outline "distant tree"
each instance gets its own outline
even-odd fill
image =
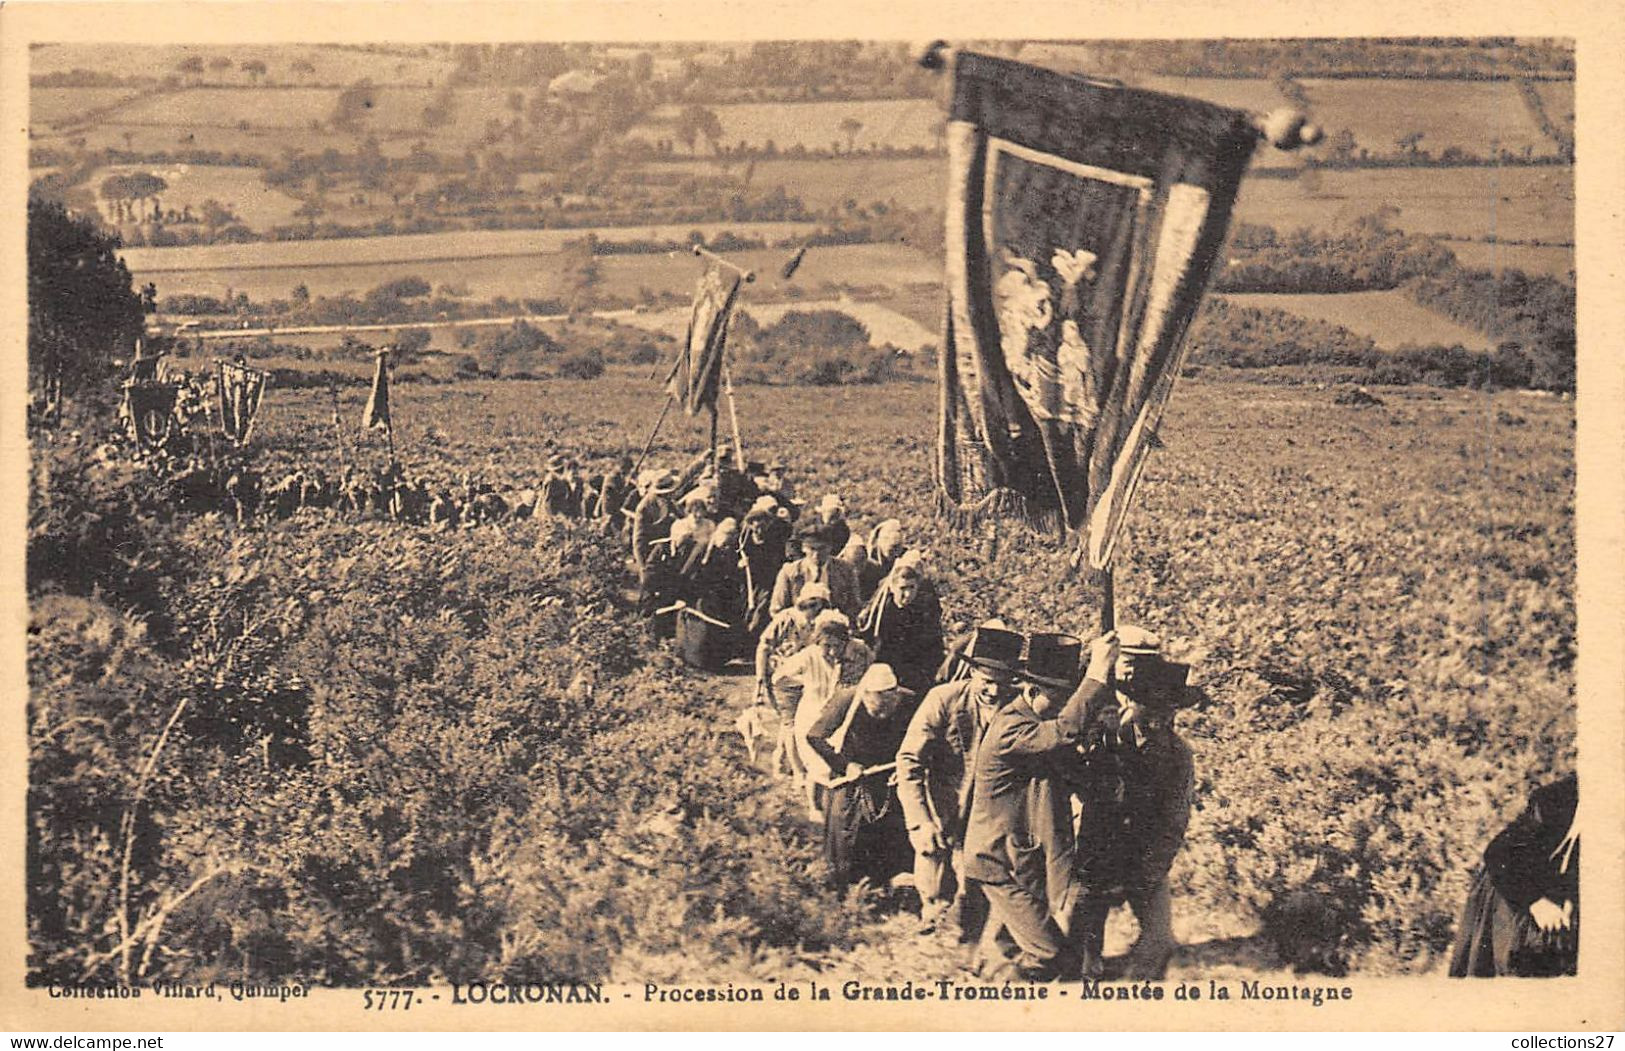
[[[269,73],[266,62],[259,60],[249,60],[241,63],[240,70],[249,76],[256,84]]]
[[[115,358],[128,356],[143,327],[142,301],[132,287],[130,274],[117,254],[122,242],[115,236],[103,234],[92,221],[71,216],[60,204],[31,198],[28,203],[28,358],[30,383],[41,382],[49,375],[61,376],[64,391],[71,393],[106,377]]]
[[[198,75],[202,73],[204,69],[203,59],[199,56],[193,55],[182,59],[175,67],[177,71],[185,74]]]
[[[224,56],[216,56],[208,61],[208,67],[211,71],[220,72],[231,68],[233,64],[232,60],[228,57]]]
[[[396,335],[394,342],[398,357],[397,361],[404,364],[413,362],[431,343],[431,335],[428,329],[419,327],[401,330]]]
[[[214,199],[205,199],[201,206],[201,221],[212,233],[220,228],[238,220],[238,216],[230,209]]]
[[[329,121],[338,129],[353,130],[361,119],[368,114],[376,105],[377,88],[369,78],[363,78],[341,92],[335,101],[335,107]]]
[[[127,175],[113,175],[104,179],[100,187],[102,197],[108,200],[137,202],[153,199],[155,212],[159,210],[160,202],[155,198],[167,189],[167,182],[160,177],[147,172],[135,172]]]
[[[583,309],[591,303],[602,276],[601,267],[595,251],[597,240],[595,235],[589,234],[584,238],[567,241],[564,246],[562,274],[570,310],[575,311]]]
[[[691,152],[697,139],[704,138],[715,154],[723,133],[722,125],[716,113],[709,108],[695,104],[687,106],[679,113],[676,124],[676,132],[678,139],[684,143],[686,148]]]
[[[851,116],[847,116],[839,122],[839,128],[846,137],[848,152],[853,152],[855,148],[855,139],[857,135],[864,127],[863,122]]]
[[[306,284],[301,283],[294,288],[290,293],[290,297],[293,303],[300,306],[307,306],[311,300],[311,292]]]
[[[1395,144],[1402,154],[1416,154],[1419,150],[1419,145],[1424,136],[1424,132],[1413,132],[1395,139]]]
[[[420,298],[430,294],[432,287],[429,282],[416,275],[409,275],[385,283],[378,286],[368,293],[369,298],[384,298],[403,299]]]

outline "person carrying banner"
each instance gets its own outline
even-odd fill
[[[973,939],[980,931],[985,914],[985,900],[963,884],[961,855],[972,793],[976,752],[996,712],[1014,696],[1024,638],[1019,633],[986,625],[978,628],[964,649],[963,658],[971,670],[966,678],[936,686],[926,694],[910,722],[897,755],[898,792],[911,845],[915,853],[915,885],[921,900],[922,920],[929,926],[943,919],[952,904],[964,939]]]
[[[1025,690],[993,715],[982,745],[975,753],[972,796],[964,836],[963,875],[978,886],[990,904],[982,945],[983,959],[1003,957],[1001,941],[1007,938],[1018,952],[1014,960],[997,964],[990,977],[1015,976],[1030,981],[1056,978],[1066,941],[1054,914],[1071,899],[1073,841],[1070,797],[1057,765],[1073,752],[1089,722],[1113,700],[1109,683],[1118,652],[1117,634],[1110,632],[1090,643],[1088,665],[1082,681],[1057,710],[1058,690]]]
[[[1119,652],[1112,675],[1116,702],[1085,729],[1085,762],[1075,790],[1081,804],[1076,857],[1079,891],[1069,928],[1084,977],[1095,977],[1101,974],[1105,922],[1113,906],[1128,903],[1141,930],[1127,960],[1127,978],[1161,980],[1176,945],[1172,930],[1168,872],[1183,842],[1195,791],[1193,754],[1174,729],[1175,712],[1187,703],[1186,666],[1165,661],[1158,637],[1140,626],[1124,625],[1118,629]]]
[[[870,666],[855,686],[838,690],[809,727],[806,735],[809,748],[823,759],[832,775],[826,811],[824,850],[831,885],[840,890],[863,879],[879,887],[910,867],[912,859],[902,813],[888,778],[911,715],[915,695],[901,685],[891,667],[879,662]]]

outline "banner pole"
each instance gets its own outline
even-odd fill
[[[718,468],[717,439],[719,415],[714,399],[710,409],[709,459],[713,476],[716,476]]]
[[[1112,568],[1109,566],[1103,570],[1102,586],[1101,630],[1102,634],[1114,630],[1116,626],[1114,573]]]
[[[746,466],[738,420],[734,393],[731,382],[731,376],[725,356],[722,367],[724,387],[728,400],[731,425],[734,447],[736,468],[743,473]]]
[[[633,477],[637,475],[651,449],[653,444],[674,401],[674,395],[669,393],[661,412],[632,470]]]

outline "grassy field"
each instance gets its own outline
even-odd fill
[[[813,150],[848,149],[849,138],[840,125],[849,118],[862,124],[850,142],[860,152],[871,145],[886,145],[898,148],[921,147],[929,148],[939,144],[943,119],[940,107],[930,99],[889,100],[721,105],[712,107],[722,126],[721,144],[731,147],[741,142],[759,147],[771,141],[781,150],[798,144]],[[652,113],[650,119],[634,127],[629,134],[650,141],[676,138],[673,123],[678,111],[675,107],[664,107]],[[709,151],[703,139],[696,142],[695,151],[703,155]],[[684,150],[681,141],[674,148]]]
[[[32,123],[45,125],[70,122],[93,110],[98,110],[135,96],[137,88],[42,88],[33,90],[30,95],[30,119]]]
[[[1331,294],[1226,294],[1222,298],[1238,306],[1277,310],[1337,325],[1369,338],[1381,349],[1397,349],[1406,345],[1458,345],[1475,350],[1491,350],[1495,344],[1484,333],[1458,324],[1418,304],[1401,290]]]
[[[1543,133],[1520,96],[1517,85],[1509,81],[1303,79],[1302,84],[1311,103],[1309,110],[1330,136],[1345,128],[1353,133],[1358,144],[1374,152],[1395,152],[1397,139],[1418,132],[1424,135],[1419,145],[1436,156],[1451,145],[1476,154],[1490,156],[1492,142],[1516,153],[1528,145],[1536,155],[1556,154],[1556,144]]]
[[[202,863],[230,866],[169,921],[160,949],[141,958],[144,977],[192,981],[229,967],[245,980],[349,985],[565,975],[584,980],[964,979],[970,950],[913,932],[907,893],[834,894],[820,884],[819,831],[799,819],[792,795],[749,763],[731,730],[741,680],[697,675],[639,631],[617,545],[595,530],[542,520],[440,532],[321,511],[241,527],[220,516],[133,519],[128,539],[165,561],[57,566],[70,590],[31,592],[31,783],[44,865],[29,870],[31,967],[77,973],[116,937],[104,921],[118,869],[94,849],[97,814],[75,803],[88,778],[121,799],[178,696],[197,704],[153,769],[152,826],[131,869],[130,898],[145,907],[184,886]],[[1334,933],[1317,946],[1362,975],[1438,973],[1479,853],[1532,787],[1573,768],[1573,403],[1518,395],[1383,389],[1384,408],[1337,406],[1333,392],[1233,384],[1204,376],[1182,382],[1163,421],[1115,567],[1119,617],[1156,627],[1177,659],[1192,661],[1200,700],[1177,721],[1196,758],[1197,807],[1171,875],[1179,949],[1169,978],[1289,976],[1263,918],[1286,895],[1308,895],[1328,910]],[[929,383],[869,388],[744,388],[739,409],[748,455],[785,458],[804,498],[843,492],[858,530],[892,516],[926,549],[948,620],[956,628],[996,612],[1023,630],[1093,631],[1099,593],[1068,570],[1065,552],[1005,528],[1000,546],[945,530],[931,509],[934,391]],[[447,486],[466,472],[504,489],[535,484],[548,453],[563,448],[595,465],[640,446],[661,398],[655,382],[611,380],[399,385],[392,400],[398,450],[408,470]],[[360,379],[340,392],[341,448],[326,391],[270,391],[253,442],[265,471],[385,461],[379,435],[350,446],[366,389]],[[78,504],[108,510],[64,463],[52,473],[63,514],[30,533],[35,546],[79,534]],[[221,621],[241,626],[242,639],[186,657],[161,652],[162,637]],[[703,444],[702,421],[676,417],[654,445],[653,464],[681,464]],[[210,716],[287,714],[243,749]],[[162,596],[164,618],[134,626],[146,588]],[[589,672],[596,692],[583,704],[566,685]]]
[[[1561,128],[1566,128],[1569,134],[1573,136],[1575,121],[1575,100],[1574,83],[1570,81],[1544,81],[1536,83],[1536,88],[1541,98],[1548,117]]]
[[[77,69],[135,71],[159,79],[171,72],[185,59],[199,56],[206,65],[215,58],[229,58],[233,65],[224,71],[207,70],[210,81],[251,84],[253,79],[239,68],[244,61],[263,61],[267,67],[266,81],[277,83],[348,84],[365,77],[379,84],[403,83],[417,85],[442,82],[453,67],[447,56],[416,52],[420,49],[393,46],[372,50],[321,44],[224,44],[220,45],[78,43],[68,46],[41,43],[31,47],[29,71],[33,77]],[[308,65],[311,69],[295,69],[295,65]]]
[[[104,180],[112,175],[146,171],[163,178],[169,187],[159,197],[165,208],[179,211],[187,205],[199,213],[204,201],[213,199],[236,213],[244,224],[255,230],[295,222],[294,213],[301,203],[298,199],[264,185],[259,168],[178,164],[169,166],[125,165],[97,169],[86,182],[97,191]],[[113,212],[109,202],[100,201],[104,219],[112,223]]]
[[[1514,395],[1382,391],[1390,406],[1375,413],[1334,406],[1331,394],[1196,381],[1181,384],[1160,433],[1167,448],[1151,459],[1117,573],[1119,615],[1158,626],[1197,666],[1210,703],[1181,720],[1197,756],[1202,804],[1174,873],[1181,932],[1250,933],[1271,895],[1305,884],[1352,896],[1397,874],[1416,880],[1404,897],[1362,898],[1372,971],[1436,969],[1438,937],[1454,922],[1473,860],[1523,788],[1572,762],[1572,678],[1562,655],[1572,643],[1569,404]],[[913,537],[932,537],[946,612],[961,623],[998,611],[1020,626],[1089,631],[1090,590],[1067,574],[1061,553],[1013,543],[998,557],[941,531],[931,516],[928,485],[934,393],[929,385],[831,391],[747,389],[740,396],[745,442],[752,456],[785,456],[805,497],[841,490],[861,527],[895,514]],[[596,459],[638,446],[656,397],[651,385],[557,383],[412,389],[397,404],[397,428],[409,461],[443,474],[470,460],[497,478],[533,479],[543,435]],[[290,395],[263,432],[270,446],[310,455],[311,430],[325,423],[322,399]],[[835,964],[895,973],[903,963],[882,915]],[[681,420],[655,446],[656,463],[682,459],[703,441],[698,427]],[[1388,831],[1348,853],[1335,846],[1336,830],[1369,817]],[[1390,776],[1399,784],[1375,812],[1348,779]],[[1213,966],[1217,945],[1195,945],[1176,961],[1176,974]],[[956,950],[927,965],[950,975],[963,965]],[[1238,831],[1265,820],[1269,847]],[[360,411],[360,388],[347,392],[344,412]],[[1519,426],[1487,425],[1500,413]],[[1484,689],[1502,700],[1482,706]]]
[[[1449,241],[1448,247],[1464,265],[1489,270],[1519,269],[1532,274],[1543,274],[1566,279],[1576,268],[1574,248],[1513,245],[1468,241]]]
[[[162,295],[189,293],[219,295],[228,287],[257,299],[286,298],[293,286],[304,283],[316,296],[363,291],[399,277],[415,274],[434,284],[457,286],[476,298],[550,296],[562,293],[560,247],[564,234],[581,237],[583,232],[541,231],[490,231],[473,233],[242,246],[201,246],[196,249],[127,249],[124,257],[138,281],[156,281]],[[755,294],[776,297],[815,292],[824,282],[894,286],[905,282],[940,282],[940,270],[925,256],[899,245],[861,245],[812,250],[791,284],[782,281],[777,274],[789,254],[784,248],[732,254],[733,259],[760,272]],[[600,257],[603,291],[634,297],[644,288],[690,295],[701,263],[687,253]],[[259,261],[223,252],[227,249],[299,249],[285,253],[269,252]],[[762,223],[775,241],[796,228]],[[686,238],[690,226],[660,231],[663,236]],[[622,230],[627,237],[650,236],[647,227]],[[176,252],[208,252],[200,268],[196,257],[172,255]],[[401,249],[378,243],[384,240],[413,242]],[[722,224],[741,234],[752,224]]]
[[[1252,179],[1244,181],[1237,211],[1238,219],[1287,229],[1302,228],[1345,229],[1358,219],[1391,207],[1398,212],[1391,225],[1412,233],[1445,234],[1475,238],[1493,234],[1504,238],[1572,242],[1574,225],[1573,169],[1567,168],[1523,168],[1394,169],[1359,171],[1320,171],[1312,180]]]

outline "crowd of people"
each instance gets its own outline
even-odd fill
[[[673,639],[683,661],[711,672],[742,663],[754,678],[754,694],[735,721],[753,762],[765,752],[769,771],[789,781],[810,820],[820,825],[831,884],[914,888],[924,930],[950,929],[975,946],[974,967],[986,978],[1046,979],[1105,975],[1104,928],[1113,907],[1128,904],[1140,930],[1120,977],[1161,979],[1174,949],[1168,873],[1186,835],[1195,784],[1192,753],[1174,730],[1175,714],[1191,701],[1185,666],[1165,659],[1155,633],[1126,625],[1088,641],[1055,631],[1022,632],[990,619],[950,644],[928,554],[893,517],[858,531],[840,494],[799,501],[782,462],[746,462],[725,445],[678,468],[641,470],[629,457],[589,467],[566,453],[552,454],[536,487],[500,489],[465,472],[458,482],[435,484],[392,461],[375,469],[304,467],[267,480],[242,450],[203,442],[195,425],[206,391],[177,399],[176,424],[157,449],[137,445],[132,454],[170,487],[177,506],[252,521],[322,508],[444,530],[536,516],[582,521],[626,547],[651,635]],[[1491,844],[1467,905],[1451,974],[1574,974],[1578,925],[1576,792],[1573,777],[1537,792],[1525,814]],[[112,460],[132,453],[108,443],[97,454]]]
[[[753,757],[771,741],[769,768],[792,783],[811,820],[822,824],[829,879],[836,885],[914,886],[926,929],[949,926],[975,947],[976,966],[983,975],[1043,979],[1104,973],[1104,925],[1113,906],[1128,903],[1141,927],[1124,974],[1137,978],[1161,978],[1174,948],[1167,874],[1184,838],[1194,783],[1192,755],[1174,730],[1174,713],[1188,701],[1184,666],[1164,659],[1159,639],[1148,630],[1126,625],[1088,643],[1064,632],[1018,632],[996,619],[949,643],[927,553],[891,518],[859,532],[840,494],[798,502],[780,463],[738,465],[723,450],[714,469],[702,457],[682,471],[640,473],[626,499],[626,537],[639,581],[639,602],[655,633],[673,635],[683,660],[708,670],[746,661],[754,677],[754,696],[736,723]]]
[[[950,927],[975,948],[980,973],[1032,979],[1103,973],[1103,926],[1113,905],[1130,904],[1142,930],[1125,972],[1136,979],[1161,977],[1173,949],[1166,873],[1183,840],[1192,791],[1192,756],[1173,730],[1173,714],[1184,701],[1183,667],[1163,660],[1154,634],[1128,626],[1088,643],[1058,632],[1022,633],[990,620],[950,644],[927,552],[891,517],[860,533],[839,494],[799,501],[782,462],[745,462],[726,445],[677,469],[640,470],[628,457],[590,468],[564,452],[551,455],[537,487],[500,489],[466,474],[456,483],[435,485],[392,460],[377,469],[301,467],[267,479],[241,450],[200,441],[197,429],[181,426],[159,448],[134,451],[187,510],[219,512],[240,522],[289,517],[312,508],[447,529],[527,517],[581,520],[626,547],[651,635],[672,638],[684,662],[714,672],[738,661],[754,675],[754,695],[736,722],[753,755],[771,746],[769,769],[791,782],[811,821],[821,824],[829,877],[834,886],[915,887],[923,929]]]

